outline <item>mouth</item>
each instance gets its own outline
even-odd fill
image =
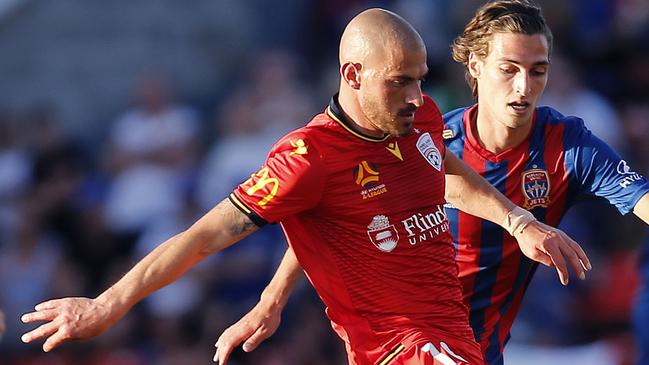
[[[417,109],[417,108],[413,106],[401,110],[396,114],[401,118],[409,120],[414,120],[415,113]]]
[[[508,107],[512,109],[516,114],[523,114],[527,112],[528,112],[531,107],[530,103],[526,101],[518,101],[514,102],[508,103]]]
[[[401,119],[405,119],[410,121],[414,120],[415,114],[414,112],[407,112],[409,113],[403,112],[399,112],[398,115]]]

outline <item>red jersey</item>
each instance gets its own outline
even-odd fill
[[[345,343],[351,364],[405,363],[398,354],[430,344],[437,349],[448,349],[458,363],[482,364],[480,348],[473,339],[455,263],[455,252],[444,207],[445,172],[443,163],[445,150],[441,135],[443,125],[439,109],[428,96],[416,116],[412,132],[409,136],[373,138],[354,132],[333,98],[325,113],[319,114],[306,126],[288,134],[271,149],[264,166],[232,193],[229,199],[256,223],[279,222],[306,275],[327,307],[327,313],[334,329]]]

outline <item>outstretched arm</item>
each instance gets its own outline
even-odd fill
[[[517,239],[521,250],[526,256],[547,266],[556,267],[562,284],[567,285],[569,278],[567,266],[570,265],[574,271],[581,279],[585,279],[585,271],[590,270],[591,266],[587,256],[578,244],[560,230],[537,221],[529,212],[516,206],[508,199],[468,166],[447,150],[445,161],[446,177],[446,200],[465,212],[501,225]]]
[[[151,293],[175,280],[191,267],[209,255],[227,247],[258,229],[250,220],[226,199],[219,204],[185,231],[171,238],[160,245],[139,262],[116,283],[96,298],[66,298],[47,301],[36,305],[35,311],[22,316],[22,322],[29,323],[39,321],[47,322],[23,335],[22,339],[26,344],[45,337],[43,351],[48,352],[66,341],[91,338],[100,334],[125,315],[132,306]]]
[[[216,343],[216,352],[213,360],[220,365],[225,365],[233,349],[243,342],[243,350],[247,352],[253,351],[258,345],[273,334],[277,329],[280,323],[282,310],[286,303],[299,278],[302,277],[302,270],[292,249],[288,248],[272,280],[264,290],[259,301],[255,307],[237,322],[228,328],[221,334]]]
[[[635,215],[642,219],[646,224],[649,224],[649,193],[646,193],[638,202],[635,206],[633,211]]]

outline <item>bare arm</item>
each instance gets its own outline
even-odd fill
[[[218,339],[215,345],[217,349],[213,360],[221,365],[225,365],[233,349],[243,342],[243,350],[247,352],[253,351],[258,345],[273,334],[277,329],[281,320],[281,313],[288,299],[298,280],[302,275],[302,270],[292,249],[288,248],[272,280],[264,290],[259,301],[255,307],[237,322],[225,330]]]
[[[41,338],[46,339],[42,349],[47,353],[62,343],[70,340],[91,338],[103,332],[126,314],[129,309],[139,301],[156,290],[174,281],[190,268],[204,258],[229,246],[258,229],[250,220],[227,200],[224,200],[185,231],[171,238],[160,245],[139,262],[116,283],[96,298],[66,298],[47,301],[37,305],[34,312],[23,315],[22,321],[28,323],[39,321],[47,322],[21,337],[26,344]]]
[[[446,182],[445,198],[459,209],[474,216],[491,221],[498,224],[504,221],[506,216],[516,206],[513,203],[461,160],[448,151],[445,158]]]
[[[512,218],[512,214],[522,210],[508,199],[468,166],[451,153],[447,152],[445,160],[446,178],[446,200],[454,205],[459,209],[467,213],[503,226],[511,232],[517,240],[522,251],[526,256],[547,266],[556,267],[561,281],[565,286],[568,282],[569,277],[566,260],[581,279],[585,278],[585,271],[590,269],[591,265],[585,253],[578,244],[561,231],[535,220],[528,212],[526,216]],[[521,229],[512,229],[511,220],[526,219],[522,224],[517,225]]]
[[[642,219],[646,224],[649,224],[649,193],[646,193],[638,202],[635,206],[633,211],[635,215]]]

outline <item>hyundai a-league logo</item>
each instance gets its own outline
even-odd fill
[[[367,232],[371,242],[380,250],[386,252],[391,252],[397,245],[399,238],[398,232],[394,225],[391,225],[388,218],[383,215],[377,215],[372,220],[372,221],[368,226],[368,231]]]
[[[524,207],[527,209],[531,209],[537,207],[548,207],[550,203],[549,195],[550,193],[550,180],[548,172],[546,170],[538,169],[533,169],[524,172],[522,176],[522,188],[525,199]]]
[[[621,178],[622,178],[619,184],[622,188],[626,188],[633,184],[637,182],[644,182],[644,178],[639,174],[632,170],[625,160],[621,160],[618,164],[617,171]]]
[[[386,184],[380,183],[380,177],[378,169],[376,165],[367,161],[361,161],[354,170],[355,183],[362,187],[361,194],[362,199],[364,200],[375,197],[387,192]]]

